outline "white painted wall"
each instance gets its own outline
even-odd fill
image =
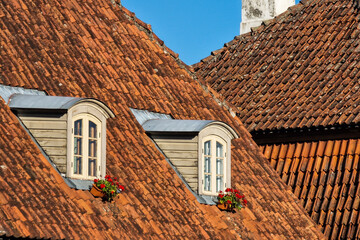
[[[273,18],[287,10],[289,7],[295,4],[295,0],[242,0],[242,21],[240,27],[240,34],[246,33],[251,31],[251,27],[260,26],[263,21]]]

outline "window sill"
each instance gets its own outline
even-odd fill
[[[63,177],[66,183],[69,187],[74,188],[78,190],[89,190],[94,182],[93,180],[85,180],[75,179],[64,177]]]

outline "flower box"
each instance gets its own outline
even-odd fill
[[[240,195],[240,191],[239,191],[235,189],[227,188],[224,193],[221,191],[219,192],[218,199],[217,207],[221,210],[229,211],[231,212],[235,212],[234,209],[238,209],[240,210],[247,205],[247,200],[246,200],[244,195]]]
[[[224,203],[218,203],[217,206],[220,210],[233,211],[234,207],[233,209],[232,204]]]
[[[91,189],[90,192],[94,197],[99,197],[103,198],[105,195],[105,193],[99,188],[94,184],[93,184]]]
[[[124,191],[124,187],[117,182],[118,179],[116,177],[112,178],[111,179],[110,175],[106,175],[104,179],[95,179],[91,189],[90,192],[94,197],[99,197],[103,198],[104,201],[112,201],[120,192]]]

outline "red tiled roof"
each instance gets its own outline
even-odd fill
[[[350,139],[347,140],[310,141],[301,143],[281,144],[270,144],[261,146],[265,156],[287,184],[292,187],[293,191],[313,220],[320,225],[325,235],[330,239],[357,239],[360,237],[359,216],[359,179],[360,139]]]
[[[359,70],[358,43],[360,18],[358,1],[348,0],[339,1],[329,0],[307,0],[289,8],[289,10],[272,20],[267,21],[250,33],[238,36],[219,50],[214,52],[210,56],[194,66],[197,76],[218,92],[225,100],[238,107],[239,116],[249,131],[312,127],[359,123],[360,117],[360,90],[358,86]]]
[[[43,90],[52,95],[96,98],[107,104],[117,116],[107,122],[107,173],[118,176],[127,189],[113,203],[105,203],[93,198],[89,192],[70,189],[37,148],[3,100],[0,101],[0,127],[2,135],[0,141],[0,235],[39,238],[94,239],[147,239],[151,238],[194,239],[228,239],[251,238],[314,239],[323,237],[317,227],[297,203],[295,197],[271,168],[239,119],[217,104],[212,95],[205,91],[175,54],[159,40],[148,25],[140,21],[129,11],[104,0],[65,0],[57,1],[13,0],[0,0],[0,67],[0,84]],[[199,204],[151,141],[130,111],[130,107],[168,114],[178,119],[214,119],[224,121],[235,129],[241,137],[233,141],[232,154],[232,187],[243,190],[250,202],[249,207],[236,214],[221,212],[216,207]]]

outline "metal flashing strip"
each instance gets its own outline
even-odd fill
[[[130,108],[130,109],[137,120],[140,124],[141,125],[143,125],[146,121],[150,120],[159,119],[172,119],[172,117],[170,115],[166,114],[164,114],[152,112],[145,110],[141,110]]]
[[[190,120],[168,119],[152,119],[147,121],[142,125],[145,131],[148,132],[160,132],[165,133],[163,132],[184,133],[197,133],[199,132],[211,123],[216,121],[212,120]]]
[[[91,180],[72,179],[70,179],[72,178],[63,177],[63,178],[69,187],[74,188],[78,190],[90,190],[91,187],[94,182]]]
[[[40,91],[35,89],[27,89],[20,87],[16,87],[8,86],[0,84],[0,97],[3,98],[6,103],[8,103],[9,98],[14,94],[18,94],[35,95],[46,96],[46,94],[44,91]]]
[[[71,97],[49,96],[34,95],[20,94],[13,94],[9,99],[9,103],[10,108],[15,109],[63,109],[65,110],[70,108],[78,102],[82,100],[83,100],[83,98]]]

